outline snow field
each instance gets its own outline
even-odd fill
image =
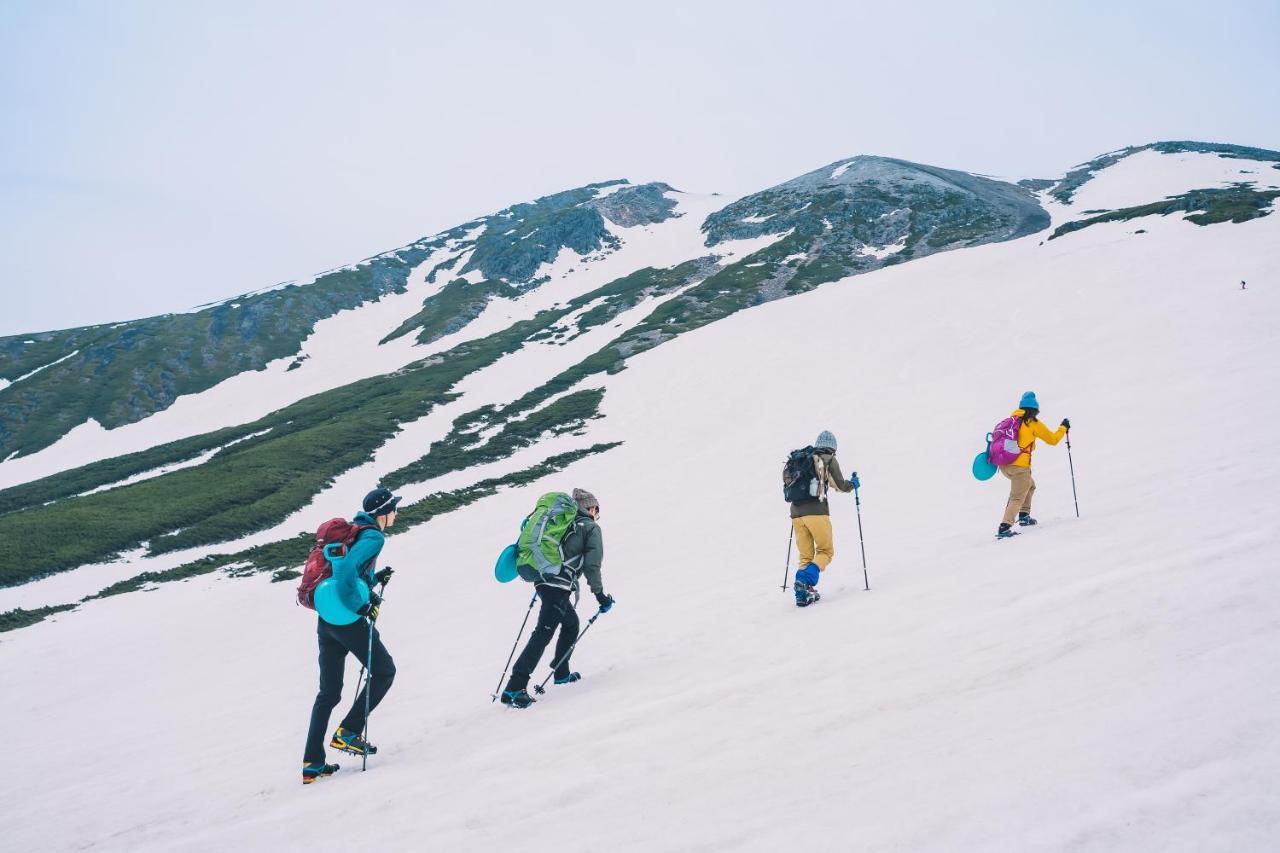
[[[1280,171],[1276,171],[1271,164],[1204,153],[1163,154],[1153,150],[1146,150],[1127,157],[1106,169],[1103,178],[1089,181],[1072,196],[1072,208],[1077,211],[1094,210],[1112,210],[1155,202],[1193,190],[1228,186],[1235,183],[1252,182],[1259,189],[1280,187]]]
[[[1280,260],[1280,219],[1201,228],[1168,216],[1095,226],[1040,246],[1044,234],[896,265],[736,315],[633,358],[608,384],[603,413],[582,441],[624,438],[627,444],[522,490],[510,490],[390,539],[382,562],[397,567],[380,626],[400,672],[369,733],[382,748],[365,775],[348,755],[338,776],[303,789],[296,772],[315,682],[313,616],[291,605],[293,585],[209,577],[96,603],[0,639],[10,710],[38,749],[10,754],[0,797],[25,819],[8,824],[4,849],[213,850],[367,849],[714,850],[1266,851],[1280,834],[1280,738],[1273,721],[1280,694],[1280,581],[1273,570],[1280,552],[1280,456],[1266,427],[1280,416],[1280,294],[1271,282]],[[606,547],[604,582],[619,604],[596,622],[573,661],[585,680],[549,693],[527,713],[488,702],[532,591],[526,584],[495,585],[490,566],[539,492],[580,485],[600,496]],[[860,472],[871,592],[863,592],[852,498],[833,497],[837,557],[819,586],[823,602],[801,611],[780,587],[788,526],[777,473],[785,453],[826,428],[838,435],[842,468]],[[1082,518],[1074,518],[1065,443],[1035,451],[1037,527],[1006,543],[991,539],[1007,492],[1005,480],[974,482],[968,468],[986,433],[1027,388],[1038,391],[1049,424],[1069,415]],[[101,746],[122,736],[147,744],[126,754]],[[346,820],[357,800],[377,806],[369,820]]]

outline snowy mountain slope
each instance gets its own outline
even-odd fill
[[[537,365],[559,365],[561,369],[573,361],[562,357],[548,360],[544,356],[550,351],[541,344],[505,356],[500,349],[494,356],[509,379],[515,379],[509,388],[478,407],[475,394],[445,405],[442,411],[438,403],[411,425],[403,422],[391,443],[402,450],[390,452],[386,446],[371,454],[367,464],[334,468],[320,495],[307,495],[307,485],[290,493],[278,492],[271,496],[275,508],[265,517],[258,513],[250,529],[234,518],[249,518],[241,511],[238,517],[233,505],[239,498],[238,481],[224,482],[220,500],[204,502],[210,507],[203,513],[168,514],[173,520],[153,519],[144,528],[130,536],[127,526],[122,538],[120,528],[109,519],[123,509],[127,511],[138,505],[167,505],[177,496],[185,500],[191,494],[186,483],[168,483],[174,478],[165,472],[177,471],[179,477],[187,475],[182,470],[200,464],[199,483],[215,482],[219,470],[234,470],[238,459],[222,459],[229,450],[248,457],[266,460],[276,471],[271,476],[277,478],[297,475],[298,463],[290,462],[287,454],[282,468],[279,453],[272,456],[272,446],[242,445],[245,439],[266,436],[265,441],[300,447],[297,439],[315,432],[314,428],[300,432],[292,408],[244,427],[211,434],[194,442],[182,454],[165,455],[165,446],[133,456],[155,460],[122,468],[113,460],[105,464],[107,471],[120,471],[112,476],[84,476],[101,462],[76,472],[80,494],[98,494],[112,487],[113,479],[120,484],[154,479],[146,495],[134,494],[138,488],[121,489],[119,492],[109,492],[88,506],[76,500],[70,513],[53,509],[61,494],[76,495],[77,489],[50,492],[44,483],[56,484],[61,477],[0,494],[0,498],[10,498],[8,522],[23,521],[13,510],[32,505],[33,499],[44,502],[64,526],[75,532],[70,542],[76,545],[60,550],[65,553],[46,567],[30,564],[0,565],[0,572],[11,573],[15,570],[23,577],[38,576],[50,569],[83,564],[74,580],[58,577],[0,591],[0,610],[5,606],[37,608],[67,601],[100,590],[111,594],[134,588],[144,579],[165,580],[218,569],[221,565],[235,569],[284,572],[286,576],[296,547],[285,538],[295,522],[299,528],[309,527],[308,514],[326,492],[334,513],[340,508],[333,506],[343,485],[366,476],[387,478],[398,487],[428,478],[410,491],[414,496],[426,496],[434,483],[458,483],[465,478],[465,469],[498,470],[500,476],[509,478],[514,472],[501,473],[503,458],[541,463],[526,449],[531,445],[545,449],[574,449],[571,437],[549,440],[520,425],[528,418],[522,411],[544,411],[551,401],[560,401],[555,408],[581,413],[567,416],[556,413],[550,421],[539,415],[553,431],[552,436],[576,429],[594,408],[590,398],[602,393],[591,388],[603,388],[600,382],[590,379],[604,370],[616,371],[627,357],[690,329],[728,315],[749,303],[805,290],[828,274],[832,263],[838,265],[844,238],[834,240],[830,216],[836,216],[842,231],[847,226],[872,243],[855,242],[861,252],[869,250],[887,255],[897,251],[899,261],[910,253],[897,246],[875,247],[877,242],[893,240],[893,233],[878,233],[886,227],[891,232],[902,226],[899,223],[874,226],[870,235],[859,231],[861,221],[883,220],[885,216],[875,214],[877,205],[884,206],[887,190],[892,189],[915,206],[890,210],[889,219],[899,220],[908,215],[911,231],[908,240],[931,244],[930,229],[937,230],[936,210],[952,210],[947,228],[954,232],[961,227],[956,216],[973,214],[979,220],[994,215],[997,222],[1007,214],[992,214],[1001,204],[1020,212],[1012,219],[1013,227],[1028,228],[1028,222],[1041,215],[1037,206],[1024,201],[1026,191],[986,179],[882,158],[855,158],[835,166],[834,170],[824,168],[729,207],[706,218],[707,243],[716,244],[728,235],[747,236],[759,233],[779,241],[735,263],[732,260],[700,283],[693,279],[682,285],[684,273],[669,277],[671,280],[661,287],[684,287],[672,297],[652,289],[661,282],[661,273],[654,277],[653,267],[629,277],[623,276],[593,293],[616,293],[601,300],[592,295],[575,297],[569,304],[571,310],[567,318],[529,338],[530,342],[551,336],[547,343],[567,345],[581,332],[573,332],[574,324],[582,324],[608,306],[608,314],[590,320],[593,331],[587,338],[600,337],[598,327],[611,315],[615,321],[619,309],[637,305],[636,296],[629,301],[608,305],[628,289],[624,286],[636,276],[641,276],[637,284],[627,285],[637,291],[642,309],[632,313],[642,319],[625,330],[609,345],[548,381],[549,372],[543,372]],[[602,226],[601,244],[610,244],[615,251],[602,257],[585,259],[564,245],[570,237],[548,237],[545,241],[551,246],[560,245],[557,262],[539,267],[525,266],[519,274],[527,276],[536,273],[539,287],[531,288],[516,301],[522,304],[525,318],[536,311],[556,311],[558,295],[567,295],[601,281],[607,281],[615,271],[632,267],[646,255],[627,245],[627,241],[639,238],[642,246],[649,246],[649,257],[677,258],[685,252],[693,253],[691,237],[695,218],[683,214],[673,220],[675,202],[666,196],[673,195],[665,185],[641,185],[639,188],[620,184],[595,191],[595,200],[575,201],[579,191],[560,194],[576,204],[615,205],[617,200],[641,196],[642,203],[635,208],[617,207],[606,211],[611,222],[641,224],[644,218],[663,221],[667,230],[656,240],[648,226],[622,238]],[[1280,158],[1272,152],[1203,143],[1160,143],[1104,157],[1090,163],[1091,175],[1103,169],[1096,164],[1107,162],[1107,181],[1119,185],[1133,184],[1133,179],[1122,167],[1148,154],[1183,164],[1204,157],[1255,170],[1268,168],[1273,164],[1268,160],[1249,160],[1245,155]],[[504,320],[511,321],[510,309],[501,309],[508,300],[497,299],[481,313],[495,319],[473,318],[461,330],[448,336],[446,344],[429,344],[437,353],[443,346],[452,346],[450,354],[489,331],[491,339],[511,338],[507,332],[500,332]],[[819,230],[828,236],[819,240],[824,250],[802,262],[783,267],[782,279],[769,259],[786,251],[795,234],[813,231],[812,207],[823,213]],[[557,206],[558,195],[496,216],[502,230],[515,221],[521,228],[538,230],[529,220],[546,223],[548,214],[536,212],[549,204],[550,211],[568,210],[570,214],[580,208]],[[1097,213],[1096,209],[1080,211],[1078,204],[1048,202],[1055,221],[1071,220],[1058,227],[1055,237],[1067,230],[1107,218],[1095,216],[1087,219],[1071,219]],[[911,184],[940,185],[946,194],[970,192],[978,206],[967,213],[966,203],[952,198],[943,209],[920,200],[933,191],[910,187]],[[238,406],[229,405],[231,400],[206,402],[206,412],[230,412],[252,407],[254,401],[274,400],[274,393],[247,394]],[[116,543],[115,550],[127,553],[110,566],[89,565],[111,554],[111,548],[93,545],[96,536],[108,533],[103,522],[117,529],[108,532]],[[745,231],[732,224],[738,220],[742,203],[753,209],[771,205],[778,208],[767,216],[742,216],[740,220],[750,226]],[[228,540],[220,552],[230,555],[210,563],[203,558],[205,544],[220,538]],[[431,442],[427,456],[396,469],[379,460],[413,460],[414,447]],[[5,627],[17,626],[39,617],[39,613],[24,614],[20,611],[4,615]],[[456,250],[463,239],[476,240],[482,229],[456,229],[462,236],[448,242]],[[444,261],[445,266],[467,267],[465,257],[472,252],[466,248]],[[323,414],[333,393],[317,395],[308,407]],[[1205,194],[1219,191],[1207,188],[1184,197],[1181,208],[1195,210],[1193,202]],[[502,398],[518,396],[521,386],[527,387],[543,382],[542,387],[503,406]],[[1074,181],[1073,192],[1092,186],[1074,172],[1063,183]],[[1131,220],[1146,208],[1132,208],[1110,214]],[[447,452],[456,460],[443,465],[429,461]],[[526,263],[524,254],[502,261],[511,270],[511,264]],[[442,433],[439,427],[460,412],[453,428]],[[472,436],[473,425],[490,424],[476,433],[483,440],[479,445]],[[538,246],[533,257],[551,257],[549,248]],[[431,372],[430,361],[420,363],[412,370]],[[415,273],[421,279],[435,277],[434,271],[442,267],[438,262],[431,273]],[[715,249],[731,259],[734,253],[722,244]],[[814,191],[815,203],[801,200],[804,192]],[[532,207],[536,214],[516,216],[514,212]],[[19,492],[28,492],[25,503],[15,503]],[[1249,216],[1265,215],[1267,211],[1249,208]],[[703,199],[707,209],[715,209],[715,199]],[[155,425],[156,416],[140,424],[139,428]],[[1187,171],[1190,180],[1201,180],[1193,168]],[[307,406],[299,410],[307,419],[314,419]],[[139,581],[121,585],[119,582],[136,575]],[[190,421],[170,420],[190,430]],[[678,233],[670,230],[676,223],[686,223]],[[590,309],[573,313],[575,304]],[[1016,216],[1026,217],[1022,226],[1016,224]],[[495,263],[492,251],[485,263]],[[583,389],[579,394],[567,394],[572,389]],[[655,207],[654,198],[662,199],[662,205]],[[694,274],[706,276],[708,267]],[[337,401],[339,406],[349,406],[342,398]],[[832,197],[846,200],[833,205]],[[534,324],[534,329],[546,327],[546,323]],[[301,370],[289,370],[286,376],[302,372]],[[202,485],[197,496],[209,490]],[[817,265],[817,279],[810,271]],[[342,474],[336,485],[331,478]],[[620,330],[626,324],[609,325]],[[672,267],[673,273],[687,266]],[[784,221],[771,224],[780,215]],[[786,287],[774,292],[778,283]],[[235,551],[235,548],[250,548],[249,551]],[[16,465],[32,459],[15,460]],[[696,205],[688,211],[698,214]],[[553,224],[563,220],[551,217]],[[204,394],[190,399],[197,402]],[[1262,198],[1264,208],[1270,200]],[[686,207],[691,199],[684,197]],[[464,388],[467,382],[454,386]]]
[[[253,420],[325,389],[392,370],[500,328],[493,320],[521,318],[645,266],[671,266],[706,253],[686,240],[703,226],[708,245],[769,234],[789,239],[786,249],[763,259],[741,277],[763,281],[751,304],[804,290],[846,274],[956,246],[1013,236],[1048,223],[1029,193],[1011,185],[906,162],[862,157],[843,165],[839,179],[818,180],[818,171],[738,202],[751,210],[792,207],[760,227],[735,226],[732,218],[708,216],[733,200],[709,197],[677,208],[682,195],[663,184],[630,185],[613,182],[572,190],[523,204],[326,276],[307,286],[246,296],[198,312],[62,333],[0,339],[0,370],[15,373],[16,384],[0,397],[0,486],[11,486],[80,466],[107,455],[127,454]],[[51,359],[54,345],[83,347],[49,364],[41,361],[41,384],[21,383],[35,372],[18,375],[35,356]],[[336,303],[330,292],[342,286],[345,301]],[[317,307],[315,290],[331,298]],[[735,279],[733,289],[753,290]]]
[[[753,208],[776,203],[790,207],[779,221],[741,233],[693,203],[688,212],[676,209],[679,195],[665,185],[592,185],[517,206],[410,247],[425,260],[406,275],[406,290],[317,326],[335,346],[307,343],[289,362],[260,373],[242,373],[200,394],[176,397],[161,413],[106,434],[90,423],[46,450],[0,464],[20,484],[0,492],[0,535],[56,518],[69,535],[36,556],[0,555],[0,584],[10,586],[73,570],[85,577],[71,586],[114,595],[149,583],[221,569],[292,574],[299,532],[261,545],[259,536],[300,515],[335,479],[398,456],[379,449],[413,423],[434,423],[430,414],[461,409],[449,430],[408,463],[371,472],[397,488],[494,462],[578,428],[595,415],[603,390],[590,378],[622,370],[628,358],[743,309],[812,289],[849,273],[936,252],[1005,239],[1043,227],[1049,219],[1025,189],[948,170],[876,158],[858,158],[828,173],[825,169],[748,199]],[[470,373],[501,363],[523,363],[545,343],[563,347],[603,326],[618,333],[591,354],[551,376],[520,368],[507,400],[494,399],[469,409],[452,406]],[[100,565],[120,557],[144,570],[128,584],[111,583],[121,570]],[[0,614],[0,627],[11,629],[41,617],[44,612]],[[452,506],[475,498],[469,487],[443,498]],[[391,326],[422,292],[422,310]],[[404,249],[372,261],[405,264]],[[191,559],[176,566],[162,567],[175,552]],[[44,588],[18,591],[25,604]],[[700,222],[704,246],[689,240]],[[503,474],[504,481],[531,476],[526,471]],[[107,383],[102,390],[108,400],[120,391]],[[635,310],[635,321],[619,322],[619,314]],[[601,444],[571,452],[602,452]]]
[[[1113,167],[1129,158],[1151,152],[1167,155],[1206,154],[1226,160],[1246,161],[1240,163],[1241,167],[1249,166],[1254,173],[1259,169],[1280,168],[1280,152],[1241,145],[1181,140],[1157,142],[1127,147],[1101,155],[1068,171],[1061,179],[1048,181],[1039,180],[1021,181],[1020,185],[1033,185],[1045,189],[1050,197],[1063,204],[1072,204],[1076,192],[1104,170],[1108,170],[1108,179],[1105,183],[1113,186],[1122,182],[1116,180]],[[1168,162],[1145,158],[1149,165]]]
[[[601,226],[610,239],[610,252],[586,257],[565,246],[548,253],[552,260],[532,268],[518,267],[528,280],[545,279],[554,283],[516,292],[509,299],[484,297],[485,309],[449,336],[420,346],[413,336],[388,337],[446,285],[441,270],[465,261],[484,238],[485,223],[470,229],[465,225],[423,243],[433,249],[408,272],[404,292],[387,294],[321,320],[298,347],[260,369],[237,372],[206,390],[177,397],[157,414],[107,430],[91,419],[73,428],[48,448],[0,464],[0,487],[51,475],[106,456],[132,453],[172,441],[255,420],[279,408],[335,386],[392,371],[460,343],[498,331],[516,319],[530,317],[554,303],[588,291],[609,280],[647,266],[675,264],[697,253],[699,221],[725,200],[671,192],[672,215],[657,223],[634,221],[626,228],[606,222]],[[502,213],[492,218],[510,221]],[[564,274],[571,267],[577,275]]]
[[[57,354],[58,360],[35,375],[28,374],[0,390],[0,452],[6,460],[46,448],[71,429],[91,419],[109,429],[136,422],[167,408],[179,397],[203,392],[229,377],[293,356],[318,321],[393,293],[403,292],[412,269],[450,241],[447,233],[321,276],[305,286],[292,285],[237,297],[200,310],[114,324],[0,339],[0,375],[20,374],[33,358],[45,361]]]
[[[1072,198],[1073,207],[1079,211],[1110,210],[1145,204],[1167,197],[1179,195],[1192,190],[1227,186],[1240,182],[1253,182],[1260,188],[1280,188],[1280,172],[1269,164],[1223,157],[1214,154],[1193,152],[1168,154],[1147,150],[1128,157],[1108,169],[1105,181],[1094,181],[1084,185]]]
[[[378,448],[370,461],[341,473],[308,503],[269,528],[237,539],[229,549],[263,546],[315,526],[311,519],[348,514],[352,491],[367,492],[367,484],[379,482],[389,472],[418,459],[431,443],[447,437],[458,414],[513,399],[535,378],[552,378],[640,319],[662,301],[659,297],[618,316],[616,322],[587,332],[563,345],[547,343],[522,348],[471,374],[456,387],[457,397],[420,419],[402,424],[401,430]],[[10,607],[33,607],[80,598],[145,570],[155,574],[199,559],[211,550],[201,545],[146,558],[139,553],[107,565],[93,565],[12,588],[0,589],[0,610]],[[528,451],[518,452],[491,466],[479,465],[397,489],[411,504],[435,492],[461,488],[491,475],[505,474],[558,454],[591,446],[596,440],[576,433],[543,441]],[[748,253],[773,241],[771,237],[728,243],[718,248],[727,258]],[[593,382],[590,387],[600,387],[604,382]]]
[[[600,379],[609,391],[581,441],[626,439],[620,447],[390,538],[384,561],[399,568],[381,623],[400,673],[370,732],[383,749],[362,776],[348,759],[336,778],[302,789],[295,768],[315,679],[310,615],[291,605],[292,585],[209,576],[101,601],[3,637],[0,658],[25,735],[42,747],[10,755],[0,799],[28,818],[10,824],[4,842],[13,849],[401,849],[540,849],[1269,850],[1280,833],[1277,657],[1280,456],[1265,430],[1226,428],[1235,412],[1265,424],[1280,414],[1277,323],[1280,219],[1199,227],[1172,216],[1103,224],[1040,245],[1039,235],[894,266],[730,316],[632,358],[626,371]],[[494,585],[489,564],[540,490],[591,487],[604,504],[605,582],[620,604],[595,624],[574,661],[586,678],[519,714],[487,702],[528,600],[529,587]],[[872,592],[863,592],[854,515],[846,497],[833,508],[837,553],[817,607],[799,611],[779,587],[787,525],[776,476],[783,454],[825,427],[837,432],[844,466],[860,472]],[[1036,453],[1038,528],[1007,543],[990,539],[1006,492],[967,473],[982,436],[1027,387],[1038,390],[1049,421],[1070,415],[1082,518],[1074,519],[1065,445]],[[337,820],[356,798],[378,806],[359,824]],[[841,332],[801,348],[816,315]],[[821,395],[797,392],[817,364],[825,378]],[[101,745],[124,737],[146,745],[125,755]],[[1008,317],[992,313],[1015,290]]]
[[[532,383],[555,376],[607,342],[619,331],[635,324],[664,299],[658,297],[616,317],[614,322],[588,331],[563,344],[544,342],[521,348],[472,373],[455,387],[456,398],[434,409],[420,419],[402,424],[400,431],[380,446],[370,461],[341,473],[308,503],[267,529],[238,538],[227,551],[265,545],[291,536],[314,525],[312,518],[348,514],[351,490],[367,491],[367,484],[419,458],[430,444],[447,436],[456,417],[475,408],[508,402]],[[91,565],[15,587],[0,589],[0,610],[15,607],[32,608],[86,596],[141,572],[166,572],[202,557],[211,550],[205,545],[148,556],[138,552],[106,565]],[[515,453],[496,465],[495,475],[523,468],[554,454],[589,447],[595,442],[573,434],[539,443],[531,452]],[[464,471],[418,483],[399,490],[411,504],[438,490],[459,488],[487,477],[486,466],[472,466]],[[729,260],[768,245],[775,238],[767,236],[723,244],[716,251]],[[597,271],[591,276],[608,278],[608,272]]]

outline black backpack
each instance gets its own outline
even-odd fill
[[[783,491],[785,500],[791,503],[808,500],[814,497],[811,488],[818,475],[814,463],[814,447],[807,446],[791,452],[784,464],[783,477]]]

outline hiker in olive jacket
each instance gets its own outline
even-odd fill
[[[813,494],[809,498],[791,503],[790,514],[799,556],[799,568],[795,576],[794,589],[797,606],[807,606],[819,600],[820,596],[814,588],[834,556],[833,536],[827,494],[831,486],[842,492],[851,492],[860,485],[855,471],[847,480],[843,475],[836,457],[837,441],[831,431],[822,431],[814,443],[813,464],[817,475]]]
[[[537,625],[516,662],[501,698],[502,703],[517,708],[527,708],[534,700],[527,692],[528,681],[557,628],[560,632],[555,651],[555,684],[568,684],[580,680],[580,674],[570,670],[568,655],[577,638],[580,624],[571,596],[578,591],[579,576],[584,576],[602,611],[607,613],[613,605],[613,598],[604,593],[601,578],[603,555],[602,532],[597,522],[600,516],[599,503],[591,492],[575,488],[571,494],[578,506],[577,516],[560,542],[564,559],[559,573],[536,583],[535,588],[541,603]]]

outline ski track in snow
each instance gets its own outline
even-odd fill
[[[1264,425],[1280,416],[1280,371],[1279,216],[1201,228],[1168,216],[1099,225],[1040,246],[1043,236],[929,256],[745,311],[634,357],[607,385],[603,414],[577,442],[625,438],[623,447],[390,538],[382,562],[399,567],[379,627],[398,665],[397,682],[371,720],[370,738],[382,747],[364,775],[349,755],[336,777],[302,788],[296,770],[315,684],[314,615],[292,605],[293,585],[210,576],[102,601],[0,638],[0,661],[31,744],[6,756],[0,799],[24,819],[7,823],[6,849],[200,850],[365,849],[536,850],[1269,851],[1280,836],[1280,735],[1273,716],[1280,703],[1280,523],[1276,514],[1280,453],[1265,430],[1234,430],[1224,446],[1222,412],[1245,412]],[[606,551],[604,582],[619,604],[599,620],[572,659],[585,678],[516,713],[488,701],[529,599],[529,586],[494,584],[490,566],[539,492],[578,485],[601,497]],[[800,611],[779,585],[788,527],[776,475],[784,454],[824,429],[837,433],[842,467],[859,472],[871,591],[864,592],[854,510],[848,495],[833,498],[836,553],[817,606]],[[968,467],[986,432],[1028,388],[1038,391],[1049,423],[1069,415],[1081,518],[1074,517],[1066,444],[1035,450],[1037,527],[1006,543],[991,538],[1007,491],[1005,480],[974,482]],[[860,333],[798,348],[817,315]],[[122,761],[103,735],[143,731],[148,745]],[[334,825],[356,799],[385,805],[372,820]],[[827,366],[817,393],[797,400],[796,377],[813,375],[815,358]],[[990,313],[1016,284],[1019,296],[1004,319]],[[350,662],[344,700],[352,700],[358,666]],[[520,452],[536,462],[552,443]],[[247,729],[253,748],[233,749]]]

